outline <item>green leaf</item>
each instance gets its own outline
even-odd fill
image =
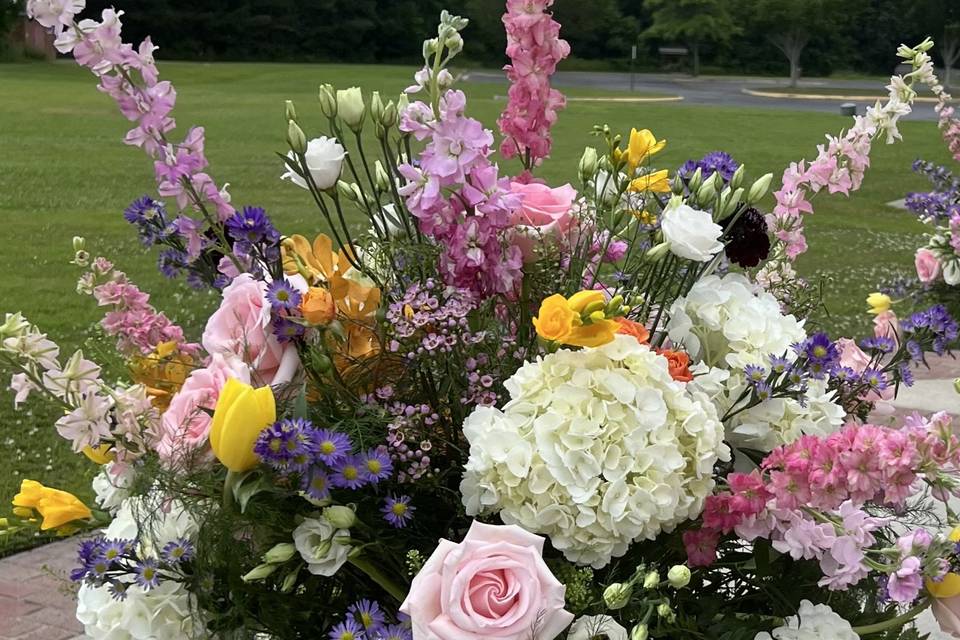
[[[241,513],[244,513],[247,506],[251,499],[258,494],[264,492],[272,491],[274,486],[270,479],[264,476],[258,471],[250,471],[245,474],[236,481],[233,485],[233,495]]]

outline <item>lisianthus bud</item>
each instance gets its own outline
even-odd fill
[[[296,584],[296,582],[299,572],[299,567],[298,567],[291,571],[285,576],[280,589],[281,593],[287,593],[291,592]]]
[[[377,189],[382,192],[388,191],[390,188],[390,178],[382,164],[378,159],[375,163],[375,184]]]
[[[667,622],[671,622],[675,619],[675,615],[672,609],[668,603],[662,601],[657,608],[657,615]]]
[[[773,177],[773,173],[767,173],[753,183],[748,192],[746,203],[750,205],[758,203],[767,193]]]
[[[355,512],[350,508],[345,506],[336,505],[325,508],[323,512],[323,517],[332,525],[338,529],[348,529],[354,525],[356,521],[356,517]]]
[[[651,262],[658,262],[668,254],[670,246],[670,242],[661,242],[647,251],[645,255],[645,259]]]
[[[279,565],[268,563],[264,563],[256,567],[242,577],[243,582],[250,582],[265,579],[275,572]]]
[[[403,114],[408,108],[410,103],[408,95],[405,93],[401,93],[397,101],[397,108],[398,114]]]
[[[379,91],[373,91],[371,95],[370,111],[373,122],[381,122],[384,110],[384,105],[380,96]]]
[[[74,236],[72,240],[73,248],[75,252],[81,251],[85,249],[85,238],[80,236]]]
[[[737,189],[742,184],[745,173],[745,165],[741,164],[734,173],[730,181],[729,186],[734,189]]]
[[[296,546],[292,543],[279,543],[266,552],[262,558],[265,563],[282,563],[291,559],[296,552]]]
[[[320,85],[319,94],[319,99],[322,113],[328,118],[334,118],[337,114],[337,100],[332,85],[328,84]]]
[[[579,174],[582,181],[586,182],[596,174],[598,167],[598,153],[596,149],[592,147],[586,147],[581,158],[579,165]]]
[[[954,380],[954,389],[956,393],[960,394],[960,377],[959,377]]]
[[[702,167],[697,167],[697,168],[689,179],[688,184],[690,191],[693,193],[697,192],[702,184]]]
[[[362,128],[366,110],[361,89],[358,87],[353,87],[343,90],[337,90],[337,110],[339,118],[349,127],[356,132],[359,132]]]
[[[604,590],[603,595],[604,601],[607,607],[612,610],[620,609],[626,606],[629,602],[632,595],[632,587],[630,584],[616,583],[612,583]]]
[[[292,151],[302,154],[306,152],[307,148],[307,141],[304,133],[297,123],[291,119],[288,123],[287,141]]]
[[[649,632],[648,628],[646,624],[638,624],[631,629],[630,640],[646,640],[649,636]]]
[[[297,120],[297,116],[294,104],[292,100],[285,100],[285,117],[288,121],[293,120]]]
[[[653,589],[658,585],[660,581],[660,577],[658,572],[654,570],[647,573],[644,579],[643,586],[644,589]]]
[[[667,578],[669,583],[673,588],[679,589],[688,585],[691,579],[691,570],[685,565],[674,565],[668,572]]]
[[[357,197],[352,185],[342,180],[339,180],[336,185],[337,193],[343,198],[353,202],[358,201]]]
[[[398,119],[397,105],[391,100],[386,105],[384,108],[383,114],[381,118],[381,124],[388,129],[396,126]]]
[[[717,196],[717,192],[711,179],[705,180],[696,193],[696,198],[698,205],[703,205],[712,202]]]

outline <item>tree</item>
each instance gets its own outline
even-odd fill
[[[724,43],[741,30],[730,17],[727,0],[648,0],[645,4],[652,12],[652,25],[642,34],[646,38],[656,38],[670,40],[679,40],[685,42],[692,53],[694,77],[699,75],[701,46],[711,42]]]
[[[939,54],[944,67],[943,82],[945,86],[950,86],[953,65],[960,59],[960,4],[955,0],[917,0],[912,6],[914,19],[921,27],[923,34],[934,38],[936,46],[932,53]]]
[[[950,87],[951,83],[952,69],[954,65],[960,58],[960,23],[953,23],[945,26],[940,48],[940,52],[944,65],[944,77],[943,81],[945,86]]]

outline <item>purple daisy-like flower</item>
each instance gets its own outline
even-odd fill
[[[247,206],[226,220],[224,224],[230,236],[233,240],[252,244],[271,237],[276,233],[272,223],[263,208]]]
[[[363,640],[365,636],[363,628],[352,619],[348,619],[337,625],[330,631],[329,636],[330,640]]]
[[[782,356],[770,355],[768,358],[771,371],[775,374],[779,375],[782,374],[788,370],[790,366],[790,362],[788,358]]]
[[[108,591],[112,598],[121,602],[127,600],[129,584],[115,580],[109,582]]]
[[[171,564],[178,564],[192,559],[195,554],[195,549],[192,543],[188,540],[184,538],[180,538],[167,543],[162,550],[162,558],[167,562]]]
[[[305,331],[304,325],[298,323],[282,317],[278,318],[275,317],[273,321],[273,333],[277,340],[282,343],[291,341],[302,336]]]
[[[900,364],[898,368],[899,370],[901,380],[905,386],[910,387],[914,385],[915,381],[914,375],[908,363],[905,362]]]
[[[381,509],[385,520],[392,526],[396,528],[404,528],[413,517],[416,508],[410,504],[411,496],[403,495],[401,496],[388,496],[383,507]]]
[[[859,377],[855,371],[849,367],[836,366],[830,373],[830,376],[835,380],[839,382],[850,383],[856,382]]]
[[[340,432],[325,430],[320,430],[316,435],[317,451],[317,458],[326,464],[332,466],[336,464],[350,454],[352,450],[352,444],[348,436]]]
[[[884,373],[875,369],[866,369],[860,376],[861,381],[865,384],[869,386],[871,390],[878,391],[883,391],[889,386]]]
[[[896,348],[896,343],[892,338],[884,336],[877,336],[864,339],[861,342],[861,347],[866,350],[871,351],[878,351],[885,354],[893,352]]]
[[[114,540],[107,539],[102,545],[100,551],[100,557],[109,562],[112,563],[120,559],[127,552],[127,545],[126,541],[118,539]]]
[[[336,487],[350,489],[357,489],[363,486],[367,483],[367,479],[364,469],[364,463],[362,458],[358,456],[349,456],[339,461],[335,466],[334,471],[330,478],[332,485]]]
[[[746,366],[744,370],[749,383],[756,384],[764,381],[767,374],[766,370],[762,366],[750,364]]]
[[[392,462],[389,456],[386,452],[378,449],[371,449],[361,456],[361,462],[362,472],[366,480],[374,484],[382,480],[389,478],[393,470]]]
[[[267,287],[266,296],[274,310],[294,310],[300,305],[302,297],[299,291],[295,288],[286,280],[276,280]]]
[[[310,498],[316,500],[322,500],[329,498],[331,484],[330,479],[325,471],[317,465],[309,469],[309,471],[301,475],[301,490]]]
[[[756,396],[761,402],[770,399],[772,395],[772,387],[767,383],[762,381],[755,384],[754,388]]]
[[[348,612],[354,621],[358,623],[367,633],[378,631],[385,625],[385,615],[379,604],[373,600],[363,599],[348,608]]]
[[[254,446],[254,452],[265,462],[281,473],[300,472],[312,463],[314,455],[317,449],[316,432],[311,423],[304,419],[284,419],[262,430]]]
[[[137,564],[134,570],[136,584],[140,586],[145,590],[149,590],[158,586],[160,582],[160,575],[156,559],[150,558],[146,558]]]
[[[412,640],[413,638],[411,630],[400,625],[389,625],[380,632],[380,637],[384,640]]]

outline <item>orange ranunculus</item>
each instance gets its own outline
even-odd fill
[[[316,325],[325,325],[330,323],[336,316],[336,304],[332,296],[328,290],[322,287],[310,287],[308,291],[303,294],[300,306],[300,310],[305,320],[310,323]]]
[[[661,170],[645,175],[641,176],[631,181],[629,189],[634,192],[645,192],[668,193],[671,191],[669,180],[669,175],[667,170]]]
[[[92,511],[71,493],[47,487],[38,482],[24,479],[21,484],[20,492],[12,499],[15,513],[22,514],[35,511],[42,519],[40,530],[56,529],[76,520],[84,520],[92,517]]]
[[[533,323],[539,336],[545,340],[554,342],[563,343],[571,333],[575,325],[579,320],[579,314],[570,307],[566,298],[559,294],[555,294],[542,301],[537,317],[533,318]]]
[[[649,341],[650,334],[646,327],[641,323],[635,322],[622,317],[616,320],[619,326],[617,332],[618,333],[633,336],[639,344],[647,344]]]
[[[692,380],[693,376],[689,369],[689,365],[690,361],[689,356],[686,352],[666,349],[657,350],[658,354],[666,358],[668,362],[669,372],[673,379],[680,382],[688,382]]]

